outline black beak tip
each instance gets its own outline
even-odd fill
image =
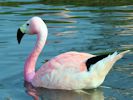
[[[21,40],[24,35],[25,34],[21,32],[20,27],[17,31],[17,40],[19,45],[21,41]]]
[[[20,41],[18,39],[18,44],[20,44]]]

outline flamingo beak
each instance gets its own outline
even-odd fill
[[[22,33],[21,29],[20,31],[20,27],[17,31],[17,40],[19,45],[21,41],[21,40],[25,33]]]

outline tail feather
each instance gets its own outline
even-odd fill
[[[111,55],[109,55],[105,58],[99,61],[93,65],[90,66],[90,71],[96,72],[97,74],[101,76],[102,74],[102,76],[106,76],[107,74],[110,70],[115,62],[123,57],[126,53],[130,52],[130,50],[125,50],[127,51],[124,51],[118,54],[119,53],[115,52]]]
[[[125,50],[127,51],[124,51],[118,54],[115,59],[118,60],[122,58],[126,53],[130,52],[130,50]]]

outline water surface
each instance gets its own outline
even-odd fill
[[[65,2],[60,4],[58,0],[54,3],[49,1],[44,2],[43,0],[29,0],[27,3],[27,0],[1,0],[0,3],[0,69],[1,67],[0,76],[0,100],[31,100],[40,98],[40,100],[133,100],[133,60],[132,51],[128,54],[122,59],[116,63],[108,75],[105,81],[100,88],[93,90],[86,90],[85,93],[76,93],[72,91],[63,91],[32,88],[29,84],[26,89],[24,86],[23,75],[23,66],[26,58],[31,51],[34,46],[36,40],[36,36],[30,36],[26,35],[23,39],[21,44],[19,46],[16,40],[16,32],[19,26],[21,25],[30,18],[34,16],[39,16],[45,21],[48,26],[49,32],[47,43],[40,56],[37,63],[37,69],[47,60],[61,53],[69,51],[77,51],[86,52],[94,54],[100,54],[111,53],[115,51],[121,51],[129,49],[133,51],[133,6],[129,5],[115,6],[117,5],[109,6],[88,6],[87,3],[81,3],[81,1],[69,3]]]

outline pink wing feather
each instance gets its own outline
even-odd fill
[[[52,68],[57,67],[59,67],[57,68],[61,67],[65,68],[72,67],[76,68],[76,71],[78,69],[80,71],[86,71],[87,69],[86,64],[85,66],[85,61],[90,58],[95,56],[87,53],[72,52],[66,52],[68,53],[64,53],[59,55],[55,57],[46,63],[49,65],[47,66]],[[61,66],[56,65],[55,63],[59,63]],[[42,65],[45,66],[45,65],[46,64]]]
[[[74,68],[75,67],[77,69],[79,69],[79,71],[86,71],[87,70],[86,63],[85,65],[86,60],[92,57],[94,57],[94,55],[89,54],[85,53],[73,52],[69,52],[62,54],[62,55],[57,57],[57,59],[62,65],[63,63],[67,65],[72,64]],[[78,66],[75,66],[76,65]]]

